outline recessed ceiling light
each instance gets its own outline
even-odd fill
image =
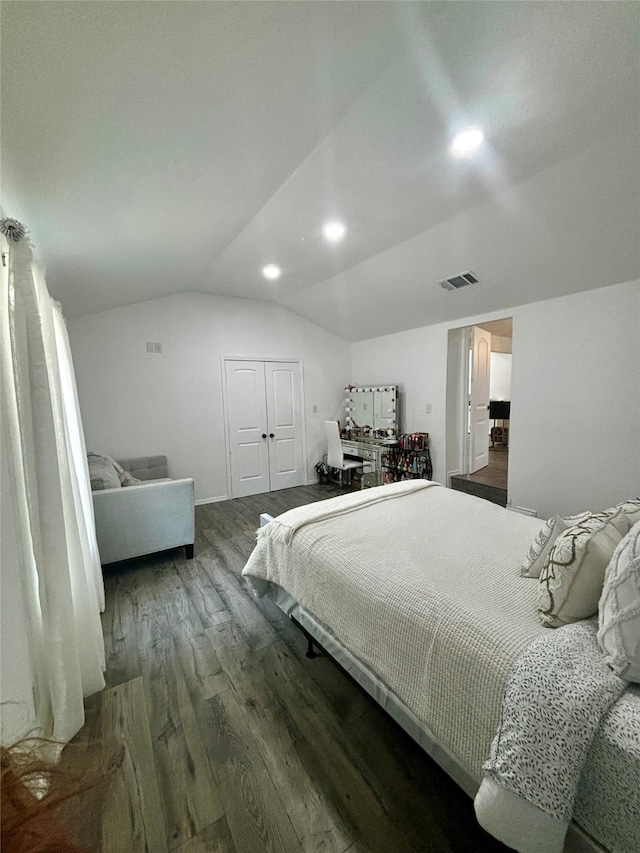
[[[451,151],[455,154],[461,156],[469,153],[479,147],[484,140],[484,132],[479,128],[473,127],[466,129],[454,137],[451,146]]]
[[[338,221],[329,221],[323,227],[323,234],[326,240],[333,243],[338,242],[345,236],[347,230],[345,225]]]
[[[265,278],[271,280],[275,280],[279,278],[281,274],[281,268],[274,264],[270,264],[263,267],[262,272]]]

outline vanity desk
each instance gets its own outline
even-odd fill
[[[397,445],[397,441],[393,439],[382,439],[363,436],[341,438],[342,449],[345,456],[357,458],[363,460],[363,471],[361,483],[363,489],[364,488],[383,484],[383,471],[385,461],[384,452]]]
[[[429,447],[429,434],[421,432],[401,435],[399,431],[397,385],[372,387],[358,387],[350,386],[346,389],[345,410],[345,426],[341,438],[343,456],[362,460],[363,471],[361,485],[366,488],[407,479],[423,478],[432,479],[432,466]]]
[[[363,487],[377,485],[382,482],[382,470],[384,466],[383,452],[397,445],[398,428],[397,413],[397,385],[380,386],[348,387],[345,391],[345,419],[346,427],[342,434],[341,442],[344,455],[362,460],[364,472],[362,479]]]
[[[383,450],[387,447],[397,445],[397,440],[386,440],[360,436],[356,437],[343,437],[341,441],[343,452],[346,456],[358,458],[364,461],[366,466],[372,470],[380,470],[382,463],[382,456]]]

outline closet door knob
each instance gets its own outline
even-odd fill
[[[263,439],[266,439],[267,438],[267,434],[265,433],[263,433],[262,436]]]
[[[272,438],[274,438],[274,433],[269,433],[269,437]]]

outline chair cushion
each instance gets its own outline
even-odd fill
[[[167,458],[164,454],[155,456],[137,457],[122,459],[118,460],[121,466],[133,476],[141,481],[164,479],[169,477]]]

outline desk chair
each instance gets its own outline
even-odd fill
[[[350,485],[353,471],[355,469],[361,469],[364,464],[362,460],[352,459],[345,459],[341,442],[338,421],[325,421],[325,430],[327,441],[327,465],[331,468],[339,469],[341,473],[341,485],[344,485],[343,481],[343,477],[345,470],[349,472],[348,484]]]

